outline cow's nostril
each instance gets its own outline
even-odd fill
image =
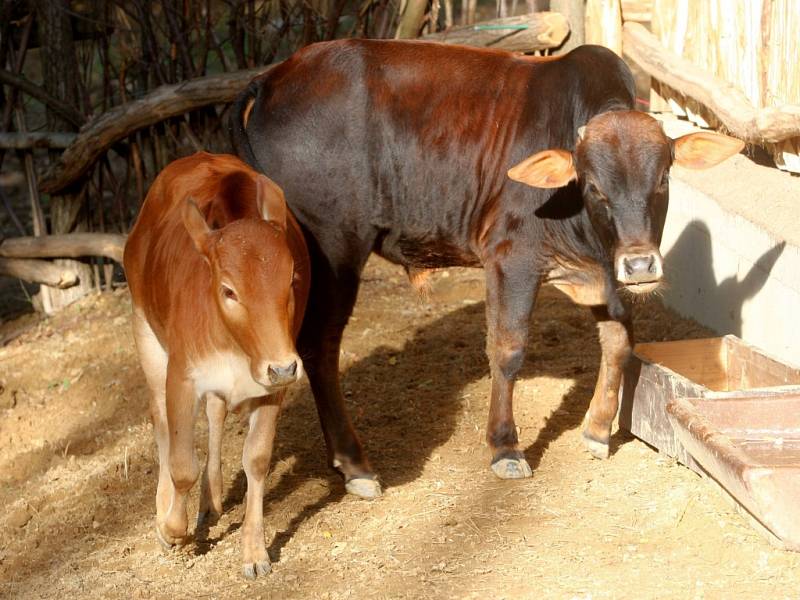
[[[296,376],[298,363],[295,361],[285,366],[269,365],[268,370],[268,374],[270,381],[274,384],[279,384],[293,381]]]
[[[649,259],[648,270],[649,273],[655,274],[657,273],[657,269],[656,265],[655,256],[651,255]]]

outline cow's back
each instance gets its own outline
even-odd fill
[[[197,330],[203,330],[203,320],[209,316],[211,298],[205,293],[210,285],[210,271],[201,254],[196,250],[183,222],[182,207],[190,199],[195,202],[212,228],[218,229],[235,220],[247,218],[261,218],[255,203],[257,173],[233,155],[216,155],[200,152],[172,162],[161,172],[151,186],[136,223],[129,234],[125,249],[124,266],[134,306],[143,311],[158,337],[166,343],[169,329],[182,329],[182,324],[169,325],[176,319],[188,318]],[[307,264],[307,250],[299,227],[289,212],[287,216],[287,242],[298,265]],[[177,310],[180,305],[192,304],[189,310]]]
[[[607,49],[586,46],[558,59],[531,59],[500,51],[415,42],[348,40],[310,46],[254,82],[248,93],[255,96],[234,118],[247,125],[243,130],[234,123],[234,140],[239,154],[282,186],[300,221],[316,236],[338,235],[355,244],[377,239],[375,250],[400,263],[419,266],[477,263],[475,248],[478,225],[497,198],[516,195],[533,210],[550,194],[509,183],[506,169],[530,154],[548,147],[574,148],[576,129],[597,112],[631,107],[633,100],[632,78],[621,60]]]

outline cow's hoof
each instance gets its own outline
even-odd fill
[[[379,497],[382,495],[381,485],[377,479],[361,478],[353,478],[345,483],[346,492],[364,498],[371,499]]]
[[[584,434],[583,439],[584,444],[589,453],[595,458],[600,459],[607,459],[609,456],[609,443],[598,441],[589,437]]]
[[[532,476],[532,470],[528,462],[523,457],[517,458],[503,458],[491,464],[491,468],[495,475],[502,479],[517,479],[528,478]]]
[[[263,577],[270,573],[271,567],[269,560],[252,563],[247,563],[243,565],[243,574],[245,578],[252,580],[260,576]]]

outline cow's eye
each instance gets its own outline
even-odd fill
[[[601,196],[602,195],[597,187],[594,183],[590,182],[588,182],[585,188],[587,193],[591,195],[597,196]]]
[[[226,285],[223,284],[221,287],[221,294],[226,300],[230,300],[234,302],[238,302],[238,297],[234,290]]]
[[[662,177],[658,187],[658,191],[661,192],[665,191],[668,187],[669,183],[669,173],[665,172]]]

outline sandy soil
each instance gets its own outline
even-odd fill
[[[797,598],[800,594],[800,556],[772,548],[723,500],[714,486],[637,441],[617,432],[609,461],[596,461],[582,450],[578,428],[598,372],[599,350],[591,317],[552,289],[542,292],[536,313],[527,362],[517,387],[516,416],[534,477],[523,481],[499,481],[490,473],[484,440],[489,380],[484,352],[483,276],[481,271],[452,269],[435,274],[431,299],[422,302],[409,287],[399,269],[375,258],[368,266],[360,299],[344,345],[343,380],[352,415],[387,491],[381,499],[372,502],[344,496],[341,480],[328,470],[312,398],[305,382],[291,394],[280,421],[276,453],[265,499],[265,528],[274,571],[262,580],[248,582],[240,576],[239,528],[243,517],[244,477],[239,466],[244,427],[235,416],[227,421],[225,448],[226,512],[207,538],[174,553],[162,554],[153,534],[156,464],[144,382],[133,348],[126,291],[85,300],[54,318],[33,324],[0,352],[0,597],[7,598],[544,598]],[[701,337],[709,333],[652,302],[639,307],[638,329],[641,340]],[[200,423],[199,447],[203,448],[205,424]]]

